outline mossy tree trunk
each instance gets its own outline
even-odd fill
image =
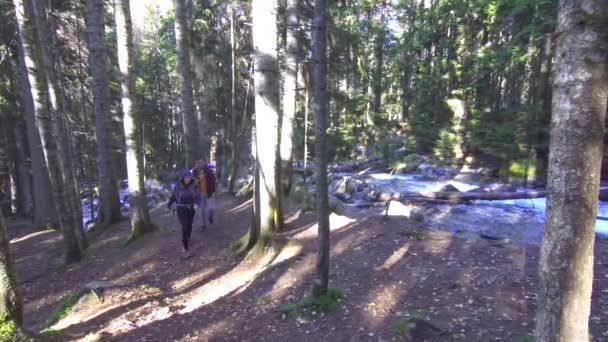
[[[280,159],[278,145],[280,140],[279,113],[279,72],[277,48],[277,27],[276,22],[277,0],[254,0],[252,4],[253,20],[254,63],[256,130],[257,169],[259,182],[258,186],[260,199],[259,213],[260,219],[259,226],[261,235],[271,235],[281,230],[282,214],[280,208],[281,201],[279,188],[281,180],[276,176],[280,171]]]
[[[128,176],[130,205],[130,216],[132,231],[130,241],[148,232],[153,231],[155,227],[151,221],[146,201],[146,195],[144,181],[143,156],[143,142],[140,135],[142,124],[141,116],[136,104],[135,89],[133,47],[133,36],[129,0],[115,0],[114,3],[117,38],[118,62],[120,74],[124,134],[125,134],[127,172]]]
[[[3,214],[0,211],[0,326],[1,330],[0,335],[0,339],[5,340],[9,340],[22,341],[25,336],[22,329],[23,321],[23,311],[21,299],[19,293],[11,256],[10,252],[7,228]]]

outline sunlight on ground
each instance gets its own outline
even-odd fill
[[[180,291],[186,289],[186,288],[202,281],[206,278],[212,274],[218,269],[213,268],[201,273],[197,273],[193,276],[185,278],[180,279],[172,282],[170,286],[172,291]]]
[[[403,258],[408,251],[411,246],[411,242],[409,240],[406,244],[397,250],[391,255],[386,259],[382,266],[376,267],[377,271],[390,269],[391,268],[400,260]]]
[[[237,290],[253,281],[275,257],[272,253],[265,253],[261,258],[255,262],[243,262],[233,270],[224,276],[208,283],[192,292],[190,296],[191,299],[184,303],[184,308],[178,312],[181,314],[188,313],[213,302]]]
[[[55,330],[62,330],[72,325],[77,324],[91,320],[107,312],[116,308],[128,306],[132,301],[120,302],[113,302],[107,301],[100,304],[92,294],[88,293],[83,296],[78,302],[78,303],[72,310],[69,315],[68,315],[49,328]]]
[[[422,244],[424,251],[432,255],[445,255],[452,243],[452,238],[440,238],[438,239],[428,239],[424,240]]]
[[[243,203],[238,206],[233,208],[226,211],[225,214],[234,214],[248,208],[251,204],[252,203],[252,199],[249,200]]]
[[[298,282],[302,281],[305,277],[313,272],[315,264],[313,260],[307,261],[302,259],[302,262],[299,262],[292,267],[290,267],[277,279],[272,288],[269,292],[275,298],[281,298],[285,296],[288,290]],[[316,255],[310,255],[305,258],[312,259],[316,258]]]
[[[370,293],[367,303],[367,306],[363,308],[363,314],[368,324],[375,329],[382,325],[385,320],[391,315],[391,310],[398,304],[400,299],[407,291],[406,285],[395,282],[392,282],[387,284],[378,286],[377,289]]]
[[[329,215],[330,223],[330,231],[334,232],[348,226],[349,225],[356,221],[356,219],[352,219],[348,217],[339,215],[333,213]],[[308,239],[308,240],[316,238],[318,234],[318,224],[313,224],[310,228],[295,235],[294,237],[298,239],[302,239],[303,240]]]
[[[56,233],[55,231],[51,230],[45,230],[43,231],[35,232],[24,236],[19,238],[17,238],[10,240],[11,245],[12,244],[16,243],[23,242],[31,238],[32,238],[43,235]],[[58,241],[61,237],[59,234],[58,236],[46,241]]]

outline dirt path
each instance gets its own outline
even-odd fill
[[[343,308],[336,312],[295,319],[273,315],[279,306],[297,301],[310,290],[314,270],[316,229],[313,212],[296,218],[291,207],[287,235],[298,240],[264,268],[252,263],[238,263],[228,245],[246,231],[251,207],[228,197],[221,197],[218,204],[220,211],[215,224],[206,231],[195,230],[193,234],[194,257],[180,262],[179,234],[176,219],[162,210],[153,211],[153,218],[164,229],[125,247],[121,246],[130,231],[127,222],[119,224],[97,237],[89,251],[89,257],[79,264],[60,271],[56,268],[61,249],[59,236],[52,231],[13,237],[11,245],[16,257],[18,274],[24,299],[26,325],[39,331],[68,291],[81,288],[90,281],[113,281],[117,286],[105,290],[103,304],[95,300],[82,301],[74,312],[54,326],[75,340],[85,337],[106,341],[326,341],[378,341],[406,339],[396,330],[410,326],[409,336],[412,341],[521,341],[532,332],[537,282],[538,245],[502,244],[481,239],[457,238],[443,234],[420,235],[407,221],[395,218],[385,221],[375,215],[351,219],[332,215],[332,251],[331,286],[341,289],[346,295]],[[596,263],[591,324],[594,341],[608,341],[608,243],[598,240],[596,246]]]

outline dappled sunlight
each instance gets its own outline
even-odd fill
[[[75,324],[79,324],[91,320],[108,312],[114,309],[131,304],[134,301],[116,302],[109,301],[99,302],[92,293],[87,293],[79,300],[77,305],[71,310],[69,315],[68,315],[49,328],[55,330],[60,330],[65,329]]]
[[[171,282],[169,286],[170,286],[171,290],[176,291],[181,291],[189,287],[202,281],[214,273],[218,269],[212,268],[203,272],[197,273],[193,275]]]
[[[356,219],[351,218],[333,213],[331,213],[329,217],[330,227],[330,231],[334,232],[344,228],[357,221]],[[318,231],[318,225],[319,224],[315,223],[307,229],[295,235],[294,238],[305,240],[308,239],[308,240],[316,238]]]
[[[241,287],[246,285],[257,277],[276,256],[271,253],[264,253],[259,259],[254,262],[250,261],[244,261],[234,269],[227,274],[206,284],[199,288],[192,291],[190,295],[190,299],[183,303],[183,308],[178,312],[181,314],[189,313],[203,306],[211,303],[237,290]]]
[[[252,204],[253,199],[250,199],[245,202],[244,202],[237,206],[226,211],[225,214],[235,214],[243,210],[250,208]]]
[[[381,266],[379,266],[375,267],[376,271],[387,270],[391,268],[404,257],[410,248],[411,247],[411,243],[409,240],[405,245],[401,247],[390,255]]]
[[[46,235],[50,235],[57,234],[54,238],[46,239],[42,242],[46,241],[55,242],[61,240],[61,235],[58,234],[57,235],[58,232],[51,230],[43,230],[45,231],[40,231],[36,232],[17,238],[10,240],[10,244],[16,244],[18,243],[27,241],[29,239],[39,237],[43,237]]]
[[[402,282],[397,282],[393,281],[386,284],[380,285],[376,288],[370,291],[367,302],[362,309],[362,314],[368,326],[374,329],[379,328],[387,318],[391,316],[393,308],[397,305],[402,297],[406,294],[408,286]]]
[[[422,243],[423,248],[426,253],[433,255],[445,255],[452,244],[454,238],[438,238],[436,239],[425,239]]]
[[[304,247],[303,244],[298,241],[289,241],[286,246],[282,249],[277,257],[272,261],[271,266],[274,266],[283,262],[291,259],[296,256],[300,254]]]
[[[314,270],[314,261],[309,259],[313,259],[317,256],[313,254],[307,256],[302,260],[294,265],[289,267],[274,283],[269,293],[271,293],[274,298],[283,298],[288,291],[295,286],[307,276],[311,274]]]

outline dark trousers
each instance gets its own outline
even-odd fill
[[[195,213],[194,207],[189,206],[177,206],[177,215],[179,220],[182,227],[182,241],[184,249],[188,251],[188,246],[192,230],[192,226]]]

